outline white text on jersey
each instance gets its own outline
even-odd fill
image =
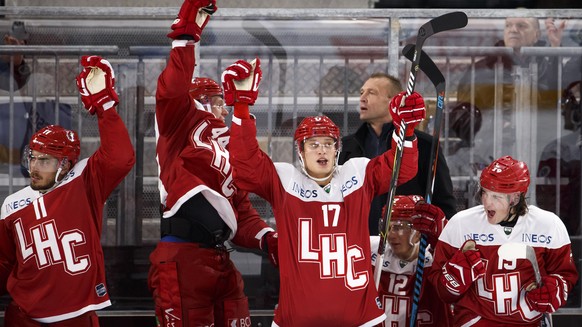
[[[313,218],[299,218],[299,257],[297,261],[307,263],[315,263],[320,266],[320,279],[343,278],[345,286],[349,289],[354,290],[362,289],[366,287],[369,280],[368,271],[354,272],[354,263],[365,259],[364,253],[362,248],[356,245],[347,246],[347,237],[345,233],[339,233],[319,234],[318,237],[319,244],[312,244],[312,239],[313,235],[312,228]],[[325,226],[337,226],[340,207],[337,205],[323,205]],[[333,211],[332,215],[325,211]],[[330,217],[334,217],[330,222]]]
[[[14,225],[18,239],[23,262],[28,261],[31,257],[36,257],[36,262],[39,269],[54,265],[63,263],[67,273],[74,275],[87,271],[92,263],[88,255],[77,256],[75,252],[75,247],[79,245],[85,244],[86,240],[82,231],[76,229],[67,231],[59,234],[55,221],[53,220],[44,221],[37,225],[30,227],[28,231],[25,231],[21,219],[19,218],[14,221]],[[40,197],[33,202],[35,216],[36,220],[47,219],[47,210],[44,202],[44,198]],[[27,234],[31,236],[31,242],[26,239]]]

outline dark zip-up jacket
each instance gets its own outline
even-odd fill
[[[432,136],[421,131],[415,130],[415,134],[418,139],[418,148],[419,154],[418,161],[419,165],[417,175],[411,180],[397,187],[396,195],[418,195],[425,196],[427,180],[431,170],[430,155]],[[441,151],[439,152],[432,203],[442,209],[447,218],[451,218],[456,212],[456,200],[453,194],[453,187],[446,161]],[[351,158],[358,157],[371,157],[366,154],[364,146],[367,138],[370,132],[366,122],[355,133],[342,138],[342,149],[339,158],[339,164],[341,165]],[[381,214],[382,208],[386,203],[387,193],[374,198],[369,215],[369,227],[371,235],[378,235],[378,224]],[[394,125],[391,121],[388,125],[388,132],[386,137],[390,138],[394,129]],[[387,139],[385,143],[387,144],[387,150],[391,148],[391,140]]]

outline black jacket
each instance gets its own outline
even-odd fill
[[[419,131],[415,131],[418,140],[419,160],[418,174],[411,180],[404,184],[398,186],[396,194],[401,195],[420,195],[425,196],[427,180],[431,170],[430,155],[432,136],[426,133]],[[453,194],[453,187],[446,161],[441,152],[439,152],[432,203],[442,209],[448,219],[456,213],[456,200]],[[365,122],[355,133],[342,138],[342,149],[339,158],[339,164],[341,165],[351,158],[358,157],[365,157],[364,144],[369,132]],[[384,194],[374,199],[369,214],[369,223],[370,235],[378,235],[378,224],[382,208],[386,204],[387,194]],[[391,137],[395,126],[388,122],[390,130],[387,137]],[[391,149],[391,141],[387,140],[388,149]]]
[[[21,89],[27,82],[31,74],[31,70],[29,65],[23,60],[19,66],[14,66],[13,73],[13,77],[15,81],[13,86],[15,91]],[[10,62],[0,62],[0,89],[8,91],[10,90],[9,84],[10,82]]]

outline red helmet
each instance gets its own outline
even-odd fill
[[[209,78],[198,77],[193,80],[191,84],[189,92],[192,98],[198,101],[203,104],[209,104],[212,96],[218,96],[223,97],[223,91],[219,84],[213,80]]]
[[[29,148],[32,150],[51,155],[58,158],[66,158],[74,165],[77,161],[80,154],[80,141],[76,131],[69,130],[57,125],[49,125],[36,132],[32,137],[29,143]]]
[[[414,212],[415,204],[420,201],[424,200],[422,196],[416,195],[397,195],[394,199],[392,210],[391,220],[396,220],[407,221],[412,222],[412,216]]]
[[[324,115],[320,116],[313,116],[304,118],[301,122],[297,128],[295,132],[294,139],[299,149],[301,149],[302,142],[306,139],[317,136],[327,136],[333,138],[337,143],[337,149],[340,149],[341,142],[340,137],[340,132],[338,127],[334,123],[331,119]]]
[[[518,161],[509,156],[504,156],[494,161],[482,171],[480,179],[480,186],[485,189],[501,193],[511,193],[518,192],[526,194],[530,183],[530,176],[528,168],[524,161]]]

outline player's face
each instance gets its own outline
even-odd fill
[[[504,41],[506,46],[516,48],[520,48],[526,46],[531,46],[535,44],[539,38],[539,31],[536,19],[530,18],[507,18],[505,23],[504,36]]]
[[[33,190],[45,190],[51,188],[55,183],[55,176],[60,164],[59,160],[56,157],[33,150],[29,156],[28,161],[30,176],[30,185]]]
[[[367,123],[386,123],[392,120],[389,112],[389,104],[392,98],[388,90],[390,90],[390,82],[384,78],[370,78],[365,82],[360,91],[360,120],[361,120]]]
[[[492,224],[497,224],[505,220],[509,217],[510,210],[512,205],[516,203],[515,194],[520,195],[517,193],[503,193],[495,192],[485,189],[482,190],[481,200],[489,223]]]
[[[214,114],[216,118],[221,119],[224,123],[225,119],[225,118],[228,114],[228,112],[225,106],[225,103],[222,97],[218,96],[213,96],[210,101],[211,109],[212,113]]]
[[[312,176],[316,178],[322,178],[328,176],[333,171],[335,164],[335,160],[337,148],[337,143],[332,137],[321,137],[316,137],[307,138],[303,144],[303,157],[306,171]]]
[[[412,226],[410,222],[397,220],[398,221],[391,221],[389,227],[388,238],[388,242],[393,252],[399,259],[406,260],[410,259],[415,249],[413,245],[414,240],[410,239],[413,237],[413,231]]]

